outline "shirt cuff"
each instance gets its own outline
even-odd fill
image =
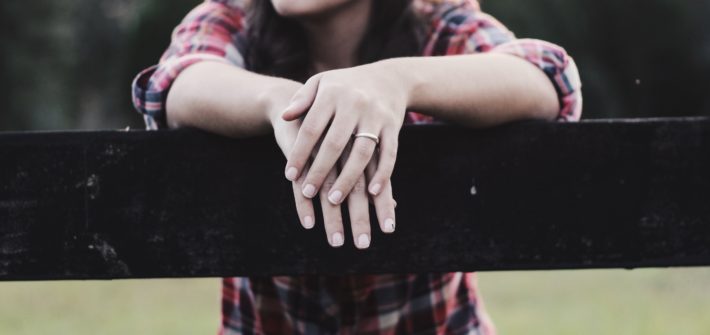
[[[133,104],[137,111],[143,115],[147,129],[152,130],[166,128],[167,126],[165,108],[165,102],[170,88],[176,77],[185,69],[191,65],[203,61],[217,61],[225,63],[230,63],[227,59],[213,54],[203,53],[194,53],[172,58],[169,58],[157,65],[152,66],[140,72],[135,78],[132,83],[132,98]]]
[[[554,44],[540,40],[530,39],[518,39],[497,46],[490,52],[501,52],[523,58],[539,68],[546,74],[553,84],[557,92],[560,105],[560,109],[556,119],[559,121],[577,121],[581,118],[582,106],[581,82],[578,70],[574,61],[566,52],[563,48]]]

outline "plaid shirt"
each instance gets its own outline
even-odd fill
[[[495,329],[485,311],[477,290],[475,273],[442,273],[438,274],[396,274],[388,275],[326,276],[223,278],[222,323],[219,334],[433,334],[495,334]],[[541,69],[553,83],[560,101],[559,121],[575,121],[580,118],[582,104],[580,79],[574,62],[561,47],[540,40],[518,39],[496,19],[482,12],[475,0],[448,0],[428,1],[414,0],[415,7],[431,24],[430,32],[421,54],[425,56],[469,54],[483,52],[501,52],[523,58]],[[246,67],[242,56],[246,41],[244,34],[246,26],[243,0],[208,0],[195,8],[174,31],[171,44],[158,64],[141,72],[133,82],[133,101],[136,108],[144,117],[148,129],[166,128],[164,104],[171,84],[181,71],[194,63],[207,60]],[[432,117],[409,111],[404,121],[408,124],[433,122]]]

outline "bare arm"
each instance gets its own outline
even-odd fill
[[[276,114],[286,106],[294,93],[301,87],[300,83],[286,79],[257,74],[225,63],[205,61],[193,65],[181,72],[174,82],[167,96],[166,106],[167,124],[172,128],[187,126],[198,128],[222,135],[234,137],[245,137],[270,133],[272,129],[272,122],[279,118]]]
[[[521,58],[502,53],[487,53],[459,56],[399,58],[384,61],[379,65],[386,71],[391,71],[407,89],[407,107],[413,110],[468,126],[485,127],[522,119],[553,119],[558,115],[560,108],[556,91],[549,78],[538,68]]]

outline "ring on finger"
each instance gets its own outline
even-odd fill
[[[377,144],[379,144],[379,137],[376,135],[372,133],[366,132],[360,132],[352,135],[355,137],[363,137],[368,138],[372,140]]]

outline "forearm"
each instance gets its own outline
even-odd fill
[[[392,71],[407,87],[409,109],[469,126],[484,127],[522,119],[554,119],[560,108],[556,91],[550,80],[541,70],[522,58],[500,53],[483,53],[472,55],[429,57],[397,58],[383,61],[380,65]]]
[[[292,95],[302,84],[290,80],[262,75],[219,62],[204,61],[193,65],[181,72],[174,82],[167,96],[166,107],[167,123],[170,128],[188,126],[231,137],[244,137],[270,133],[272,129],[272,120],[279,119],[277,113],[287,105]]]

